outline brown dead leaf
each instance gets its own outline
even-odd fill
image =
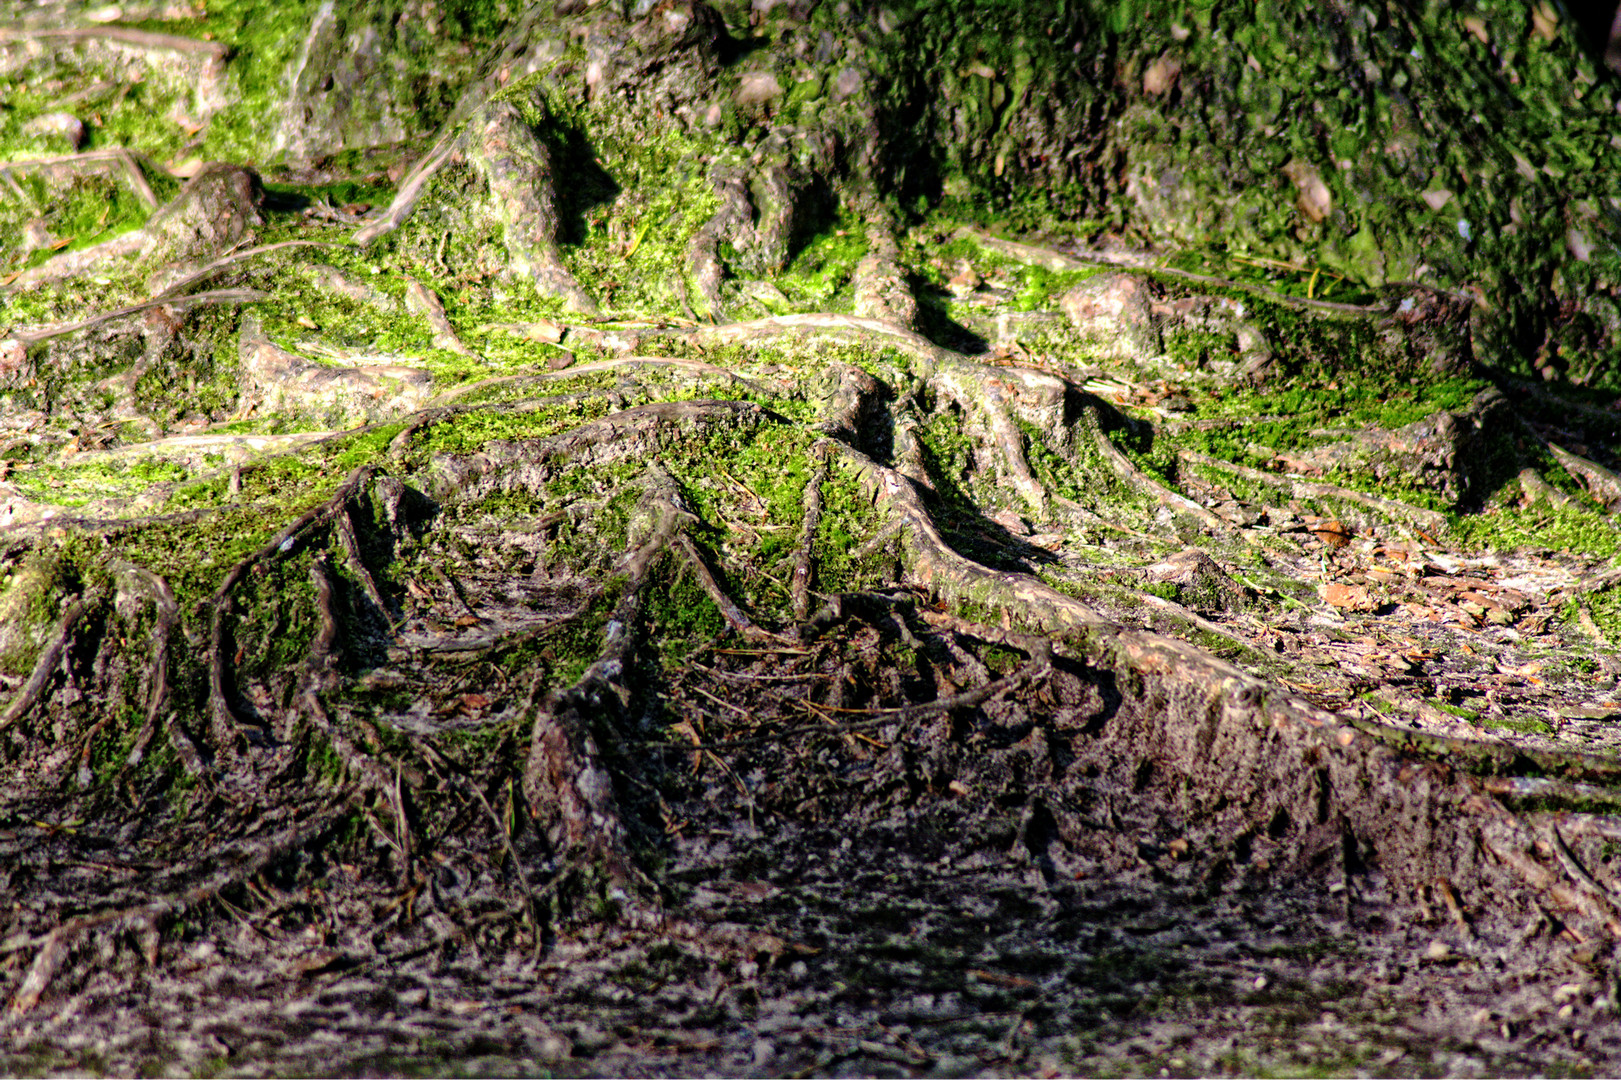
[[[1332,606],[1343,610],[1364,611],[1372,611],[1375,606],[1367,588],[1359,585],[1348,585],[1337,582],[1330,582],[1321,587],[1322,598]]]
[[[1541,661],[1531,661],[1519,666],[1511,666],[1499,664],[1497,668],[1499,673],[1520,677],[1528,677],[1540,673],[1544,666]]]
[[[1349,543],[1354,534],[1348,527],[1338,520],[1332,520],[1311,526],[1310,531],[1320,540],[1332,549],[1342,548]]]
[[[1007,988],[1016,989],[1031,988],[1036,987],[1036,983],[1023,977],[1003,974],[980,969],[970,969],[967,973],[980,981]]]
[[[465,628],[479,625],[481,620],[476,616],[470,614],[458,617],[455,621],[454,625],[459,628]]]

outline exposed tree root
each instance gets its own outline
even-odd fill
[[[747,640],[753,642],[775,642],[781,639],[755,625],[731,597],[726,594],[717,581],[690,536],[683,532],[676,539],[676,544],[686,556],[688,565],[729,626]]]
[[[123,765],[124,772],[140,764],[170,701],[171,636],[179,619],[179,609],[168,581],[142,568],[130,566],[127,575],[151,591],[158,614],[151,635],[152,655],[148,677],[149,693],[146,714]],[[206,767],[195,745],[176,720],[168,725],[170,742],[185,769],[191,776],[202,776]]]
[[[800,540],[795,555],[791,589],[790,608],[796,621],[802,622],[808,617],[813,576],[812,550],[821,519],[823,507],[821,488],[827,477],[827,461],[824,454],[819,460],[815,472],[806,486],[803,499],[804,511]]]
[[[414,211],[425,189],[437,172],[447,164],[456,148],[455,133],[447,130],[402,179],[388,208],[382,215],[356,231],[352,238],[356,245],[363,247],[397,229]]]
[[[1175,512],[1193,516],[1207,529],[1218,535],[1225,535],[1231,532],[1231,526],[1209,510],[1178,492],[1172,490],[1146,474],[1118,449],[1106,435],[1100,416],[1101,401],[1088,395],[1084,407],[1089,420],[1087,424],[1097,450],[1117,476],[1130,487],[1150,494],[1163,505]]]
[[[287,828],[267,840],[250,840],[228,845],[216,853],[216,868],[195,885],[167,892],[162,882],[152,890],[160,893],[159,898],[132,905],[98,911],[68,919],[26,945],[37,949],[31,966],[7,1006],[13,1014],[27,1013],[39,1003],[70,949],[85,932],[105,926],[150,924],[203,903],[231,886],[250,879],[279,858],[320,834],[343,812],[348,800],[347,792],[331,798],[307,820]]]
[[[1371,495],[1335,485],[1283,477],[1260,470],[1214,458],[1196,451],[1179,451],[1180,458],[1191,463],[1232,473],[1247,479],[1287,491],[1295,498],[1330,498],[1361,505],[1394,519],[1413,523],[1433,533],[1444,531],[1447,525],[1446,519],[1440,514],[1402,502]]]
[[[9,26],[0,28],[0,40],[80,40],[101,39],[150,50],[204,53],[216,62],[223,61],[230,51],[226,46],[216,42],[116,25],[94,25],[68,28],[45,28],[22,26]]]
[[[616,888],[635,886],[643,879],[629,852],[629,836],[614,794],[612,778],[598,749],[594,720],[612,724],[615,714],[624,715],[630,703],[629,669],[641,610],[643,588],[654,563],[678,541],[689,513],[682,508],[670,477],[652,465],[643,478],[644,494],[634,519],[631,547],[617,571],[626,579],[606,628],[603,651],[571,688],[547,691],[537,707],[531,738],[530,757],[523,776],[523,790],[532,812],[539,820],[550,822],[549,837],[557,856],[598,863]]]
[[[1600,465],[1570,452],[1552,442],[1544,442],[1549,451],[1559,463],[1580,480],[1583,486],[1593,498],[1612,511],[1621,505],[1621,477]]]
[[[1076,631],[1108,623],[1099,612],[1026,575],[994,572],[956,552],[941,535],[912,482],[892,468],[884,467],[850,446],[829,441],[830,452],[848,462],[874,497],[905,523],[904,542],[910,550],[908,572],[916,583],[948,600],[973,610],[1010,619],[1016,615],[1023,621],[1055,630]]]
[[[268,294],[253,289],[225,289],[184,296],[162,296],[104,313],[68,325],[13,330],[10,336],[17,341],[27,344],[33,344],[80,331],[117,319],[159,307],[179,309],[210,304],[248,304],[264,300]]]
[[[1181,452],[1179,478],[1162,441],[1189,432],[1128,419],[1089,388],[1169,417],[1343,335],[1442,363],[1436,308],[1343,305],[1171,269],[1146,254],[1071,254],[966,231],[990,253],[1061,272],[1122,266],[1032,312],[1054,277],[924,249],[938,217],[906,216],[912,193],[1017,184],[1062,176],[1049,208],[1059,218],[1135,164],[1076,144],[1094,125],[1128,133],[1136,119],[1037,99],[1053,81],[1044,47],[943,57],[940,78],[884,61],[884,41],[925,41],[938,14],[794,3],[555,3],[518,18],[383,211],[325,206],[294,216],[246,170],[211,165],[163,208],[126,150],[0,167],[0,184],[102,169],[155,210],[146,228],[16,275],[16,289],[116,266],[147,300],[62,326],[19,326],[0,347],[3,513],[59,517],[6,532],[3,645],[7,804],[0,808],[0,964],[14,1064],[37,1071],[293,1071],[254,1057],[314,1029],[344,1035],[332,1072],[490,1059],[492,1069],[618,1072],[753,1071],[1122,1071],[1091,1051],[1127,1023],[1173,1032],[1193,1013],[1219,1014],[1235,1056],[1189,1066],[1245,1070],[1242,1009],[1274,1032],[1309,1014],[1325,1039],[1358,1005],[1328,988],[1376,957],[1391,976],[1369,999],[1475,979],[1504,1047],[1515,994],[1542,1039],[1606,1039],[1621,907],[1612,866],[1621,788],[1613,755],[1559,749],[1613,736],[1614,664],[1567,672],[1556,618],[1608,634],[1613,573],[1571,557],[1471,553],[1310,535],[1245,551],[1258,489],[1348,505],[1437,534],[1445,519],[1420,507]],[[1461,477],[1448,455],[1491,457],[1470,499],[1549,452],[1611,509],[1621,498],[1603,439],[1527,422],[1530,456],[1476,410],[1416,467]],[[215,68],[226,52],[129,27],[0,30],[0,39],[188,50]],[[374,146],[279,172],[377,190],[402,152]],[[256,245],[262,227],[387,244],[387,257],[312,266],[311,239]],[[91,1013],[100,1033],[151,1030],[150,1046],[76,1059],[50,1042]],[[1362,577],[1390,605],[1305,603],[1318,570]],[[1092,338],[1079,297],[1130,306],[1121,347]],[[1151,66],[1125,108],[1164,109],[1180,42]],[[852,307],[725,324],[727,306],[785,310],[821,291]],[[359,351],[373,334],[390,348],[450,350],[462,359],[407,367]],[[1235,296],[1300,331],[1274,354]],[[333,63],[313,31],[296,62],[300,95]],[[390,475],[323,480],[386,441]],[[1594,1070],[1511,1048],[1503,1071]],[[294,318],[322,340],[289,353],[266,333]],[[211,542],[261,507],[270,540]],[[96,522],[78,517],[190,506],[203,498],[232,507]],[[350,427],[294,436],[225,435],[259,409],[263,430]],[[1234,477],[1232,501],[1207,508],[1205,467]],[[909,283],[953,275],[925,315]],[[580,317],[523,316],[531,290]],[[27,303],[61,318],[85,285]],[[1361,1035],[1343,1062],[1389,1072]],[[1123,1069],[1187,1071],[1152,1048]],[[324,5],[319,24],[365,26],[370,16]],[[1229,574],[1266,577],[1239,611]],[[409,4],[390,30],[408,41],[425,15]],[[996,351],[971,357],[938,342],[988,338]],[[347,1041],[394,1025],[371,1058]],[[1576,498],[1559,519],[1609,524]],[[1537,995],[1556,977],[1570,1023]],[[183,320],[182,308],[273,303]],[[163,1041],[178,1011],[194,1045]],[[1526,497],[1560,502],[1533,471]],[[26,251],[56,243],[29,221]],[[172,428],[216,434],[133,442]],[[1288,439],[1341,437],[1291,423]]]
[[[125,146],[59,157],[38,158],[0,164],[0,175],[8,178],[15,173],[38,170],[101,170],[108,162],[120,166],[119,173],[149,209],[157,209],[159,202],[134,154]]]
[[[1324,312],[1351,315],[1386,314],[1392,309],[1389,304],[1355,305],[1295,296],[1249,283],[1213,276],[1197,274],[1164,265],[1165,257],[1143,253],[1082,251],[1067,253],[1000,238],[978,229],[966,228],[958,232],[990,250],[1055,270],[1081,269],[1102,264],[1149,272],[1203,286],[1244,291],[1287,306]]]
[[[224,270],[260,256],[291,248],[341,248],[345,245],[327,241],[289,240],[232,251],[188,273],[183,277],[167,287],[160,294],[160,298],[178,299],[187,289],[218,274]]]
[[[562,261],[557,246],[559,219],[555,204],[555,175],[549,152],[511,102],[489,105],[469,124],[469,158],[484,176],[503,220],[505,243],[514,271],[527,275],[542,294],[560,296],[570,310],[594,314],[597,304],[582,289]]]
[[[762,383],[744,377],[726,368],[699,360],[685,358],[633,355],[616,359],[571,365],[558,370],[490,378],[452,388],[432,398],[431,406],[451,405],[459,398],[504,386],[521,386],[570,380],[610,370],[688,370],[699,375],[721,378],[762,396],[773,396],[773,391]]]
[[[67,649],[71,646],[75,629],[82,618],[100,602],[100,596],[87,594],[72,600],[64,610],[49,639],[40,653],[29,676],[15,698],[0,716],[0,733],[4,733],[40,701]]]
[[[686,251],[686,272],[698,294],[690,299],[697,315],[716,322],[725,315],[721,290],[727,272],[720,256],[720,243],[742,235],[750,220],[747,190],[742,178],[732,170],[716,168],[709,179],[721,206],[693,236]]]
[[[868,252],[858,264],[854,272],[855,314],[892,323],[907,329],[915,327],[918,311],[918,302],[906,280],[906,273],[900,262],[900,254],[893,227],[883,212],[870,209],[862,217],[869,222],[867,230]]]
[[[427,322],[432,332],[432,343],[435,347],[466,356],[474,354],[463,344],[450,322],[439,299],[419,282],[413,280],[406,286],[405,301],[407,309],[423,317]]]
[[[371,467],[363,467],[354,471],[340,486],[337,492],[324,503],[308,511],[276,534],[269,542],[240,562],[229,571],[212,598],[209,631],[208,696],[209,714],[214,745],[219,752],[233,758],[243,742],[238,719],[227,694],[228,675],[225,642],[225,622],[235,587],[253,567],[288,551],[312,528],[326,522],[344,511],[348,503],[373,475]]]

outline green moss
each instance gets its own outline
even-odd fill
[[[805,238],[801,247],[781,274],[772,279],[798,311],[827,311],[850,312],[854,305],[853,274],[862,257],[867,253],[864,222],[847,207],[841,207],[837,215],[818,232]]]
[[[1451,535],[1461,546],[1470,551],[1545,550],[1578,552],[1607,557],[1621,556],[1621,531],[1607,515],[1593,507],[1576,505],[1556,507],[1539,504],[1528,509],[1512,505],[1487,507],[1479,513],[1449,516]]]
[[[822,488],[823,514],[812,546],[818,589],[825,593],[850,592],[873,586],[887,579],[895,564],[895,555],[882,550],[863,553],[861,547],[873,537],[881,524],[881,516],[875,507],[871,496],[862,486],[852,467],[835,458]]]
[[[1479,725],[1486,728],[1508,730],[1523,734],[1553,734],[1553,728],[1546,722],[1532,718],[1516,718],[1481,716],[1478,721]]]
[[[1478,720],[1481,715],[1478,711],[1445,703],[1440,701],[1433,700],[1428,703],[1449,714],[1471,722]]]
[[[651,581],[644,609],[649,621],[649,631],[658,641],[667,663],[679,663],[694,649],[724,633],[727,625],[715,603],[686,566],[672,558],[666,558]]]
[[[64,597],[77,583],[77,570],[59,549],[46,548],[21,563],[9,568],[0,583],[0,670],[12,675],[25,675],[30,671],[55,621],[59,617]]]
[[[609,408],[604,400],[593,398],[587,400],[530,411],[492,412],[470,412],[457,417],[452,421],[436,425],[418,442],[417,451],[422,454],[473,452],[493,439],[512,440],[537,439],[555,435],[606,415]]]

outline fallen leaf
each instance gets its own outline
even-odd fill
[[[978,969],[970,969],[967,973],[980,981],[1007,988],[1019,989],[1036,987],[1036,983],[1026,978]]]
[[[525,336],[532,339],[554,344],[560,342],[563,336],[564,329],[554,322],[544,319],[538,319],[526,324]]]
[[[1544,665],[1539,661],[1531,661],[1517,667],[1513,666],[1498,665],[1497,669],[1500,673],[1522,677],[1531,676],[1540,673]]]
[[[1343,610],[1372,611],[1374,604],[1367,588],[1363,586],[1332,582],[1322,586],[1321,591],[1324,600],[1332,606]]]
[[[1317,538],[1330,547],[1336,549],[1346,546],[1354,535],[1350,529],[1338,520],[1332,520],[1311,526],[1310,530]]]

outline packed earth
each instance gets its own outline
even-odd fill
[[[1173,4],[628,0],[56,3],[5,4],[0,67],[0,1071],[16,1074],[1080,1075],[1605,1075],[1621,1070],[1621,303],[1621,113],[1602,48],[1553,3]]]

